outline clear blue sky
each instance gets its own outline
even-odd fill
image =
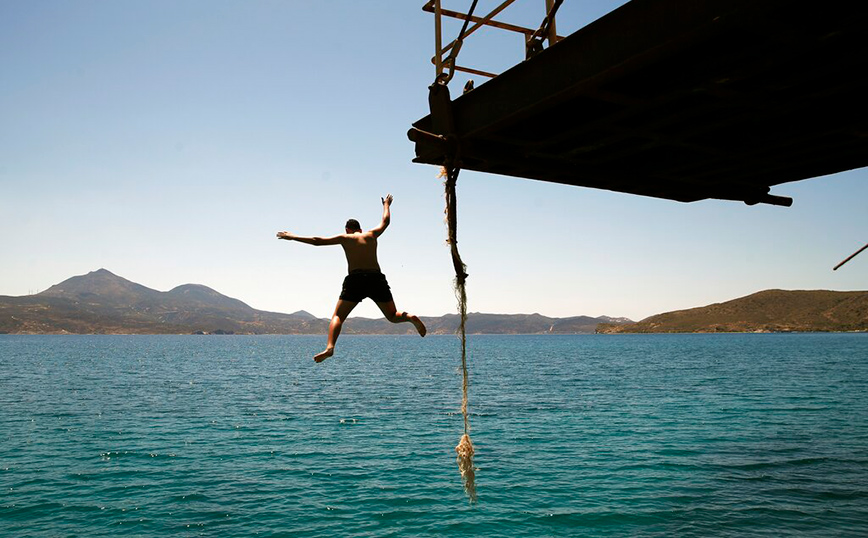
[[[421,11],[422,1],[187,0],[183,1],[0,0],[0,295],[23,295],[102,267],[131,280],[162,291],[184,283],[201,283],[263,310],[331,315],[346,267],[339,247],[316,247],[274,239],[280,229],[311,236],[338,234],[349,216],[372,228],[381,216],[380,197],[390,191],[395,197],[392,225],[380,243],[381,264],[392,285],[398,307],[422,315],[440,315],[455,311],[443,210],[442,182],[435,167],[412,164],[413,148],[405,133],[413,121],[427,114],[427,86],[433,79],[433,16]],[[482,312],[644,317],[657,313],[724,301],[768,288],[868,290],[868,253],[833,273],[830,268],[868,241],[868,169],[774,187],[773,193],[795,198],[791,209],[712,201],[687,204],[469,172],[459,178],[460,250],[469,267],[469,309]],[[462,50],[462,62],[500,71],[522,59],[521,38],[480,32]],[[557,21],[560,34],[568,34],[623,3],[618,1],[567,0]],[[521,0],[504,14],[508,21],[535,27],[541,19],[543,0]],[[357,308],[355,315],[378,316],[370,302]],[[470,1],[445,2],[446,7],[465,9]],[[459,74],[452,83],[454,93],[468,78]],[[444,33],[454,37],[459,27],[450,23]],[[500,2],[480,1],[480,12]]]

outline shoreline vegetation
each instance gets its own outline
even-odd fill
[[[239,300],[225,296],[206,286],[188,283],[163,293],[132,282],[103,269],[70,278],[38,294],[18,297],[0,296],[0,334],[109,334],[122,335],[147,334],[228,335],[284,334],[313,335],[327,334],[329,319],[316,317],[304,311],[286,314],[256,310]],[[623,318],[581,316],[554,318],[536,314],[504,314],[470,313],[467,320],[467,334],[545,335],[549,334],[707,333],[868,332],[868,291],[766,290],[726,302],[655,315],[638,322]],[[412,328],[392,324],[382,319],[351,317],[345,323],[344,334],[367,335],[412,334]],[[457,313],[437,317],[421,317],[433,335],[455,334],[459,321]]]

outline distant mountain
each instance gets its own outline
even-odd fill
[[[162,293],[119,277],[104,269],[100,269],[84,275],[73,277],[51,287],[37,295],[37,297],[56,299],[72,299],[78,301],[98,300],[103,305],[119,306],[158,300]]]
[[[633,324],[606,325],[602,323],[598,328],[598,332],[611,333],[759,332],[868,331],[868,291],[841,292],[820,290],[803,291],[767,290],[730,301],[707,306],[655,315]]]
[[[241,301],[225,296],[206,286],[191,284],[179,286],[168,292],[160,292],[122,278],[104,269],[70,278],[38,294],[20,297],[0,297],[0,332],[9,333],[140,334],[172,334],[198,332],[211,333],[275,333],[298,334],[327,331],[328,321],[317,319],[305,312],[287,315],[256,310]]]
[[[194,284],[185,284],[170,290],[167,294],[191,305],[197,305],[201,308],[212,308],[245,311],[251,310],[251,307],[239,300],[227,297],[206,286]]]
[[[536,314],[518,314],[514,315],[475,313],[469,313],[466,322],[466,333],[471,334],[593,334],[598,324],[602,322],[602,318],[594,318],[585,316],[566,318],[552,318]],[[412,333],[412,329],[404,324],[392,324],[382,319],[349,318],[344,325],[344,332],[363,334],[399,334]],[[421,317],[430,334],[456,334],[460,321],[458,314],[448,314],[440,317]]]
[[[326,334],[330,320],[317,318],[306,311],[284,314],[256,310],[239,300],[225,296],[210,288],[196,284],[185,284],[166,292],[160,292],[122,278],[104,269],[73,277],[38,294],[20,297],[0,297],[0,333],[145,334],[233,333],[238,334]],[[469,334],[558,334],[593,333],[600,321],[625,320],[626,318],[591,317],[551,318],[537,314],[525,315],[503,315],[474,313],[468,315],[467,330]],[[410,324],[392,324],[385,320],[350,317],[344,325],[343,334],[410,334],[415,331]],[[454,334],[458,327],[458,315],[422,318],[431,334]]]
[[[614,318],[606,316],[601,316],[595,319],[601,320],[602,322],[615,324],[632,323],[636,323],[629,319],[630,318],[622,317]]]

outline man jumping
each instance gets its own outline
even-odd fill
[[[375,301],[387,320],[393,323],[411,322],[423,338],[428,330],[418,317],[405,312],[398,313],[388,284],[380,268],[377,257],[377,238],[383,233],[390,223],[390,208],[393,198],[390,194],[381,199],[383,206],[383,216],[380,225],[364,233],[358,221],[354,219],[348,220],[345,226],[345,234],[329,237],[301,237],[285,231],[276,233],[278,239],[293,240],[317,246],[332,245],[342,245],[348,264],[348,276],[344,279],[342,291],[330,323],[326,350],[314,356],[315,362],[321,362],[334,354],[335,345],[343,323],[357,304],[367,297]]]

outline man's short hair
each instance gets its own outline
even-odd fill
[[[346,223],[345,228],[352,231],[361,231],[361,227],[359,222],[355,219],[349,219]]]

